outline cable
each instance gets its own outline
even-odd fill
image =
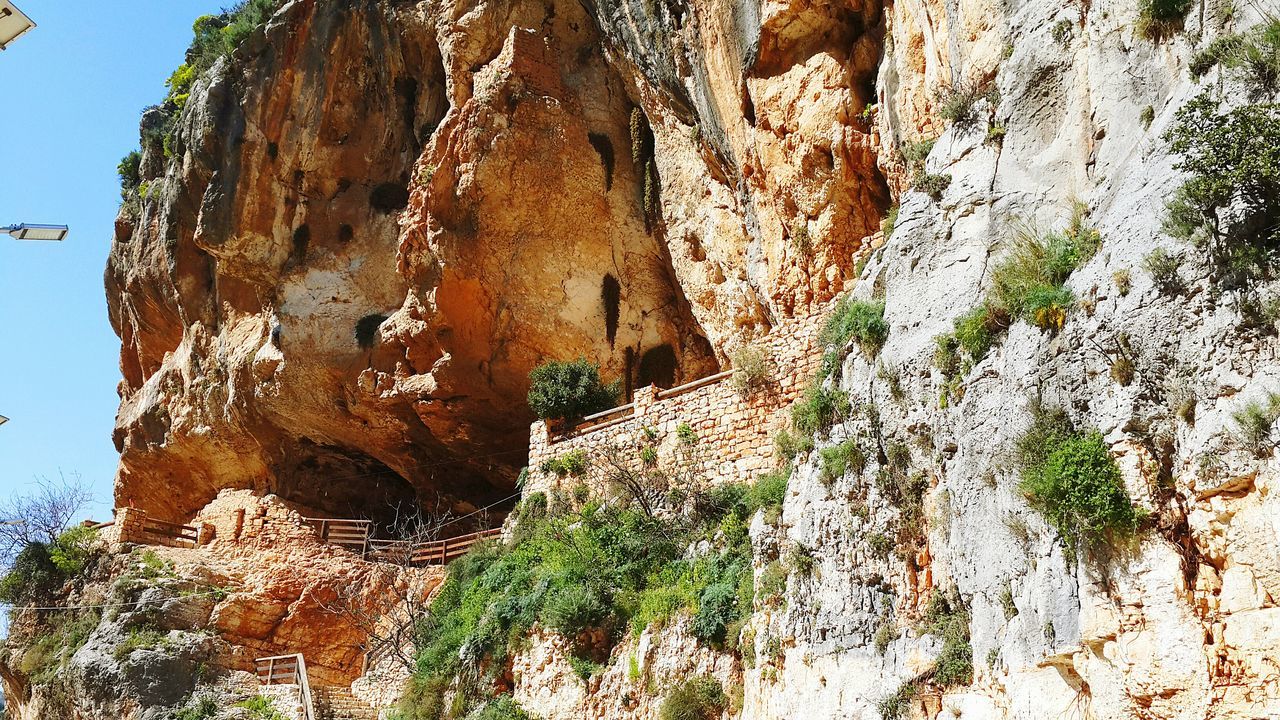
[[[23,607],[16,607],[0,602],[0,606],[6,606],[13,612],[36,611],[103,609],[111,607],[125,607],[167,602],[175,598],[163,598],[152,600],[141,600],[132,602],[99,604],[95,605],[79,605],[44,607],[31,606]],[[215,590],[203,593],[193,593],[180,596],[182,598],[197,597],[226,594],[227,590]]]

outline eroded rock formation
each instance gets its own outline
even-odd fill
[[[423,502],[491,501],[505,495],[523,460],[527,372],[542,359],[586,355],[628,388],[693,379],[721,367],[733,345],[839,292],[852,275],[855,253],[874,232],[889,199],[860,110],[871,101],[883,22],[879,7],[830,3],[800,7],[591,5],[568,3],[479,4],[289,2],[264,30],[200,79],[183,113],[170,158],[157,139],[143,143],[147,196],[122,210],[107,272],[111,319],[123,342],[117,500],[181,519],[225,487],[253,487],[345,515],[375,513],[362,496],[420,497]]]

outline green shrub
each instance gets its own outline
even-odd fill
[[[719,717],[726,707],[728,700],[719,681],[709,676],[703,676],[686,680],[669,690],[664,697],[659,717],[663,720],[713,720]]]
[[[790,468],[782,471],[775,471],[761,476],[751,488],[750,497],[750,508],[755,509],[762,509],[770,513],[780,513],[786,495],[790,476]]]
[[[971,129],[979,120],[975,105],[981,100],[986,99],[994,106],[999,100],[993,86],[974,83],[959,83],[937,93],[938,115],[963,130]]]
[[[741,396],[745,397],[767,387],[772,380],[775,372],[772,360],[765,351],[756,346],[746,345],[737,349],[733,355],[732,362],[734,371],[733,380],[734,387]]]
[[[1146,105],[1141,112],[1139,119],[1144,129],[1149,129],[1155,118],[1155,111],[1153,105]]]
[[[883,655],[887,651],[888,647],[896,637],[896,633],[894,625],[892,621],[885,619],[878,627],[873,639],[875,649],[879,655]]]
[[[953,180],[949,174],[935,174],[924,172],[916,176],[912,186],[914,190],[928,195],[935,201],[940,200],[943,193]]]
[[[575,655],[570,655],[568,661],[575,674],[585,682],[603,669],[603,665],[588,658],[582,657]]]
[[[1172,235],[1205,249],[1216,278],[1225,289],[1246,288],[1270,271],[1276,249],[1280,243],[1280,155],[1280,104],[1245,105],[1220,113],[1218,101],[1205,92],[1177,111],[1174,125],[1162,136],[1180,158],[1174,167],[1190,175],[1166,205],[1165,230]]]
[[[1141,265],[1151,277],[1154,285],[1160,292],[1171,295],[1179,294],[1183,288],[1183,284],[1179,272],[1182,262],[1182,257],[1180,253],[1172,253],[1162,248],[1156,248],[1146,255]]]
[[[813,441],[812,436],[796,435],[791,434],[788,430],[782,429],[777,432],[774,437],[775,455],[778,459],[786,463],[792,462],[798,454],[811,452],[813,448]]]
[[[775,559],[765,566],[760,574],[755,595],[760,601],[763,606],[769,606],[776,605],[781,599],[786,590],[787,570]]]
[[[1011,317],[1020,317],[1041,327],[1061,327],[1058,315],[1063,320],[1072,299],[1064,284],[1072,272],[1096,253],[1102,241],[1096,231],[1083,225],[1083,220],[1073,219],[1072,225],[1063,232],[1043,234],[1024,230],[1018,233],[1012,250],[993,270],[992,301],[997,308]]]
[[[91,527],[79,525],[63,531],[50,547],[50,558],[53,563],[65,577],[73,577],[81,574],[100,552],[96,545],[98,531]]]
[[[1228,33],[1217,38],[1194,56],[1188,65],[1192,77],[1198,80],[1215,66],[1221,66],[1229,74],[1237,78],[1249,87],[1254,98],[1260,100],[1275,92],[1280,82],[1280,19],[1270,19],[1243,33]]]
[[[1019,444],[1023,467],[1022,490],[1032,504],[1061,535],[1069,553],[1074,554],[1080,548],[1095,549],[1107,542],[1128,538],[1136,532],[1140,516],[1126,492],[1119,468],[1099,433],[1093,432],[1085,434],[1070,430],[1063,414],[1050,412],[1036,423]]]
[[[75,653],[86,644],[89,637],[99,624],[101,617],[97,610],[69,610],[58,613],[59,617],[34,637],[23,655],[18,669],[36,684],[48,684],[66,676],[68,664]]]
[[[220,707],[216,699],[208,695],[203,695],[198,698],[193,698],[182,708],[175,713],[174,720],[210,720],[218,714]]]
[[[136,650],[160,648],[166,646],[168,642],[168,635],[165,631],[152,627],[136,627],[129,630],[124,640],[116,646],[113,654],[117,660],[124,659]]]
[[[53,596],[61,587],[65,581],[65,577],[54,562],[48,545],[38,542],[32,542],[25,546],[17,555],[9,571],[0,581],[0,602],[12,605],[36,604]]]
[[[957,346],[965,352],[971,364],[976,364],[986,356],[999,333],[1003,331],[1005,322],[992,306],[985,302],[954,320],[954,334],[946,337],[952,338]],[[941,361],[944,375],[954,375],[955,347],[943,347],[951,344],[949,340],[939,340],[938,352],[950,352],[950,359],[945,355],[940,356],[935,352],[935,364]]]
[[[902,145],[902,152],[903,160],[912,175],[917,175],[923,172],[926,159],[936,143],[936,137],[909,142]]]
[[[1181,29],[1188,10],[1194,4],[1192,0],[1139,0],[1139,17],[1135,28],[1139,35],[1153,41],[1162,39]]]
[[[1005,125],[1001,123],[992,123],[988,129],[985,138],[985,142],[991,144],[1002,144],[1007,134],[1007,129]]]
[[[677,437],[681,445],[687,446],[692,446],[697,444],[699,439],[697,433],[688,423],[682,422],[677,427]]]
[[[535,716],[529,713],[509,695],[501,695],[485,704],[481,709],[469,716],[467,720],[536,720]]]
[[[285,720],[285,716],[276,708],[273,701],[267,697],[259,695],[240,702],[236,706],[247,711],[245,716],[250,720]]]
[[[820,479],[824,484],[829,485],[837,479],[844,476],[847,471],[851,470],[855,473],[861,473],[865,467],[867,460],[866,453],[855,440],[849,439],[834,446],[824,448],[820,451],[821,463],[821,472]]]
[[[893,205],[888,211],[881,224],[881,229],[886,243],[892,237],[896,224],[899,212],[899,205]]]
[[[543,461],[539,468],[542,472],[563,477],[571,476],[580,477],[586,474],[589,464],[586,452],[582,449],[577,449],[560,456]]]
[[[883,346],[888,336],[889,328],[884,319],[884,302],[855,300],[847,296],[838,303],[831,317],[827,320],[819,339],[824,345],[833,346],[839,351],[851,340],[855,340],[868,357],[876,355]]]
[[[126,198],[139,187],[142,181],[140,168],[141,156],[140,151],[134,150],[125,155],[117,166],[117,171],[121,184],[122,197]]]
[[[1280,418],[1280,393],[1269,393],[1265,400],[1252,402],[1233,414],[1233,418],[1237,425],[1237,433],[1242,443],[1259,454],[1266,454],[1274,445],[1271,440],[1272,429]]]
[[[956,595],[949,596],[935,589],[930,599],[924,617],[923,629],[942,638],[943,646],[932,672],[933,683],[944,687],[967,685],[972,682],[973,658],[969,627],[969,616]]]
[[[606,386],[600,379],[598,366],[589,362],[584,357],[571,361],[550,361],[536,367],[530,374],[529,406],[540,418],[576,421],[583,417],[614,407],[619,393],[619,385],[615,383]]]
[[[877,707],[881,720],[903,720],[910,716],[911,704],[918,692],[918,684],[913,680],[904,683],[892,694],[879,701]]]
[[[814,383],[806,391],[803,397],[792,407],[792,425],[794,430],[804,436],[811,437],[820,432],[825,432],[831,428],[836,421],[848,416],[851,408],[847,393],[835,388],[829,389]]]

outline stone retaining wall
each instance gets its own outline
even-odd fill
[[[820,364],[822,351],[818,338],[825,312],[777,327],[772,334],[755,345],[768,357],[772,368],[765,386],[741,393],[731,373],[665,391],[652,386],[636,390],[632,404],[593,417],[590,422],[561,433],[554,432],[544,420],[531,426],[526,493],[563,491],[584,483],[594,489],[602,488],[610,472],[607,456],[617,457],[633,470],[646,466],[641,455],[650,446],[657,454],[651,466],[661,468],[673,484],[712,484],[753,481],[774,466],[774,435],[789,424],[791,403],[801,395]],[[588,467],[583,475],[558,475],[547,468],[547,463],[580,451],[585,455]],[[688,425],[696,439],[680,438],[680,426]]]

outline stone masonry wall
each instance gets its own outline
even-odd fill
[[[716,483],[750,482],[774,466],[774,435],[790,423],[789,407],[802,393],[819,366],[823,349],[818,340],[826,309],[782,325],[754,345],[768,357],[771,372],[765,386],[741,393],[730,371],[666,391],[652,386],[636,390],[632,404],[559,434],[543,420],[531,426],[526,495],[536,492],[554,493],[582,484],[602,488],[609,473],[609,463],[603,460],[611,451],[631,468],[642,467],[641,452],[651,446],[657,453],[655,467],[662,468],[675,483]],[[585,453],[587,468],[583,475],[556,475],[545,464],[578,451]],[[693,443],[680,439],[678,428],[686,423],[697,437]]]

